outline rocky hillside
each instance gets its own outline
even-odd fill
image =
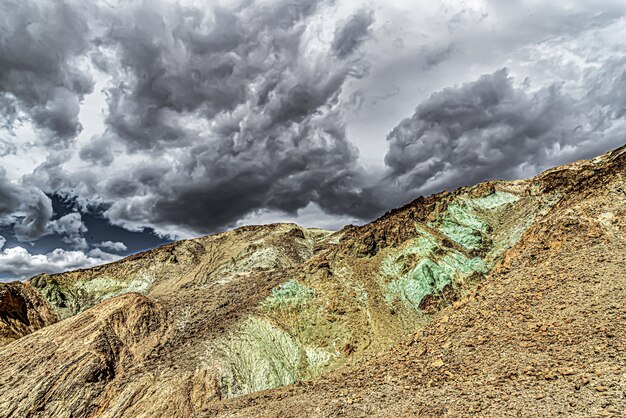
[[[199,416],[297,416],[293,411],[308,411],[308,416],[411,416],[444,417],[473,416],[520,417],[570,416],[575,417],[626,417],[626,202],[626,148],[609,155],[552,170],[532,181],[544,190],[560,191],[562,198],[546,215],[538,218],[496,268],[478,285],[438,313],[420,330],[375,358],[314,381],[210,404]]]
[[[0,346],[7,344],[39,329],[52,324],[59,320],[58,314],[53,309],[40,295],[37,291],[27,284],[19,282],[13,282],[11,283],[0,283]]]
[[[63,319],[20,328],[18,339],[0,348],[0,416],[72,416],[77,417],[257,415],[284,416],[303,410],[318,416],[417,413],[430,416],[487,415],[568,414],[593,415],[603,411],[623,411],[624,325],[626,194],[626,148],[603,156],[554,169],[529,180],[494,181],[418,199],[362,227],[348,226],[336,233],[284,224],[244,227],[225,233],[179,242],[92,269],[32,278],[24,288],[39,292],[41,303]],[[29,319],[34,305],[21,302]],[[13,318],[3,303],[0,318]]]

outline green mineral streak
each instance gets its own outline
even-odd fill
[[[457,272],[468,276],[475,272],[478,272],[484,274],[488,273],[489,268],[483,259],[476,257],[470,259],[457,252],[450,252],[439,261],[440,266],[451,275],[453,275]]]
[[[84,282],[77,282],[74,286],[74,291],[83,291],[100,301],[123,294],[133,292],[146,293],[154,280],[151,276],[143,275],[128,282],[124,282],[114,278],[100,277]]]
[[[395,252],[387,256],[381,263],[381,271],[384,276],[392,280],[386,284],[385,300],[389,303],[398,300],[402,301],[418,309],[421,301],[427,295],[440,292],[448,285],[454,286],[458,279],[471,276],[475,272],[485,274],[489,271],[489,267],[483,259],[479,257],[469,258],[452,248],[444,247],[440,239],[434,236],[416,224],[416,230],[420,236],[399,252]],[[436,229],[449,238],[469,249],[479,249],[483,243],[481,231],[488,231],[488,225],[467,205],[454,203],[449,205],[444,215],[445,219],[428,223],[431,228]],[[415,255],[422,256],[417,258],[405,257],[409,255]],[[406,265],[410,261],[415,267]],[[408,272],[406,267],[413,267]]]
[[[438,230],[447,237],[469,250],[475,250],[480,249],[483,243],[483,234],[486,234],[489,229],[489,225],[472,209],[471,205],[463,203],[450,203],[445,211],[440,218],[433,222],[428,223],[429,227]]]
[[[411,274],[412,280],[427,283],[432,288],[434,288],[440,291],[444,288],[446,284],[450,284],[452,279],[438,264],[429,259],[424,259],[417,265]]]
[[[473,199],[470,200],[471,205],[486,210],[492,210],[504,205],[515,202],[520,199],[518,196],[513,194],[501,191],[495,191],[495,192],[481,198]]]
[[[381,270],[384,275],[391,277],[397,277],[401,275],[402,268],[401,264],[396,262],[397,255],[392,255],[385,258],[381,264]]]
[[[238,273],[242,273],[251,271],[255,269],[271,268],[275,268],[282,265],[280,254],[278,250],[271,246],[260,246],[258,243],[247,247],[231,260],[231,264],[224,267],[227,272]]]
[[[262,307],[267,310],[270,310],[280,308],[297,308],[305,304],[308,300],[314,296],[314,291],[302,285],[295,280],[290,280],[275,288],[272,290],[272,294],[262,303]]]
[[[489,227],[487,223],[483,220],[468,207],[468,205],[456,203],[452,203],[448,205],[446,214],[442,220],[455,223],[459,225],[464,226],[483,233],[487,233]]]
[[[471,199],[461,199],[457,202],[451,203],[447,206],[446,210],[436,222],[429,222],[429,226],[438,230],[450,239],[456,242],[468,250],[477,250],[481,248],[483,244],[483,235],[488,233],[489,229],[489,223],[480,216],[481,211],[490,211],[519,200],[518,196],[505,192],[497,191],[481,198]]]
[[[60,284],[54,279],[46,281],[38,281],[35,286],[39,289],[42,294],[56,309],[63,319],[85,310],[104,300],[130,292],[147,293],[154,281],[153,277],[147,274],[136,275],[131,281],[125,281],[111,277],[97,277],[90,279]]]
[[[332,354],[320,349],[304,346],[286,332],[257,317],[250,317],[239,332],[233,334],[209,349],[209,356],[216,360],[220,371],[223,393],[230,397],[286,385],[294,383],[300,380],[316,377],[333,358]]]
[[[411,272],[400,278],[389,283],[387,289],[386,300],[390,302],[396,299],[407,301],[417,309],[422,299],[427,295],[441,290],[448,284],[452,283],[453,277],[436,263],[429,259],[422,259]]]
[[[452,221],[444,219],[439,224],[431,223],[429,226],[436,228],[450,239],[458,243],[467,249],[472,250],[481,248],[482,238],[480,232],[470,227],[464,226]]]
[[[436,239],[432,235],[425,231],[416,227],[417,232],[421,233],[421,236],[415,239],[403,250],[402,254],[405,255],[416,254],[425,257],[429,256],[433,250],[435,250],[439,245]]]
[[[401,261],[403,257],[413,255],[418,255],[422,257],[428,257],[432,252],[440,246],[435,238],[427,232],[420,228],[416,224],[416,230],[421,236],[412,240],[411,242],[400,251],[392,253],[383,260],[381,264],[381,270],[383,274],[389,277],[396,278],[401,276],[404,265],[405,264]]]

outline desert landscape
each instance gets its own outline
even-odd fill
[[[626,312],[623,302],[626,292],[626,147],[602,156],[556,168],[528,180],[494,181],[418,199],[362,227],[348,226],[335,232],[283,224],[252,226],[191,240],[181,241],[95,268],[34,277],[29,280],[0,285],[0,362],[4,369],[0,379],[0,415],[9,417],[68,416],[111,417],[134,416],[301,416],[301,410],[312,416],[528,416],[618,416],[626,412],[625,344]]]

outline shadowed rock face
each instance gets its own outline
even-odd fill
[[[0,283],[0,346],[7,344],[14,340],[18,339],[39,329],[57,322],[59,319],[57,314],[40,294],[29,286],[20,282],[13,282],[11,283]]]
[[[0,362],[5,370],[21,370],[21,373],[3,373],[0,377],[0,408],[3,416],[90,416],[99,414],[99,403],[106,401],[107,389],[124,379],[126,370],[130,367],[137,367],[150,355],[161,340],[166,330],[165,312],[157,303],[137,294],[129,294],[104,302],[94,309],[50,326],[27,336],[0,350]]]
[[[301,228],[293,223],[243,227],[230,232],[174,243],[102,267],[54,275],[40,275],[29,281],[65,320],[21,339],[0,350],[0,361],[7,371],[0,381],[0,416],[17,416],[62,416],[72,411],[73,416],[189,416],[205,409],[210,415],[230,406],[253,409],[241,415],[259,415],[265,404],[249,393],[314,379],[346,367],[359,367],[394,352],[392,347],[429,325],[441,312],[466,303],[478,285],[495,280],[526,280],[514,272],[529,268],[566,235],[563,229],[584,201],[593,210],[579,230],[593,231],[599,244],[610,246],[618,241],[602,240],[609,234],[615,237],[624,225],[624,148],[604,156],[560,167],[528,180],[489,182],[416,200],[362,227],[348,226],[337,232]],[[289,405],[278,402],[283,393],[303,410],[315,410],[296,389],[284,389],[267,403],[280,415],[289,412]],[[375,376],[375,367],[367,369],[373,381],[389,386],[399,376]],[[310,397],[326,406],[325,397],[336,398],[338,393],[318,391]],[[461,327],[441,341],[449,348],[463,332]],[[351,384],[349,372],[332,385]],[[29,380],[22,383],[15,376],[27,369]],[[336,415],[331,405],[319,415]],[[470,310],[467,317],[484,315]],[[33,360],[20,363],[22,356]]]

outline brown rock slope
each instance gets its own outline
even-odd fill
[[[389,415],[393,414],[460,415],[596,414],[596,407],[619,408],[621,371],[611,368],[623,366],[624,271],[625,149],[601,157],[557,168],[529,180],[492,182],[418,199],[362,227],[349,226],[335,233],[288,224],[243,227],[226,233],[179,242],[93,269],[36,277],[28,281],[64,319],[0,348],[0,417],[135,417],[229,415]]]
[[[294,225],[272,225],[264,227],[246,227],[230,233],[175,243],[123,261],[92,269],[49,276],[43,275],[29,281],[64,315],[79,313],[0,348],[0,416],[5,417],[172,416],[187,416],[195,409],[221,396],[215,369],[207,355],[207,344],[255,308],[284,277],[279,272],[309,255],[316,240],[328,233],[312,230],[306,232]],[[139,294],[132,283],[139,278],[151,285],[140,290],[150,297]],[[95,301],[95,306],[84,310]]]
[[[129,294],[105,302],[93,309],[24,337],[0,350],[3,372],[0,378],[0,409],[2,416],[37,417],[93,416],[100,413],[100,406],[106,402],[107,388],[111,383],[124,378],[125,370],[131,367],[140,367],[162,338],[166,328],[164,311],[157,303],[137,294]]]
[[[471,292],[440,312],[434,320],[411,338],[366,364],[333,374],[318,381],[258,393],[214,404],[202,416],[493,416],[497,417],[546,416],[626,416],[626,226],[626,153],[623,148],[608,156],[550,171],[538,178],[549,188],[559,188],[566,196],[549,214],[529,229],[499,267]]]
[[[38,292],[28,285],[20,282],[13,282],[11,283],[0,283],[0,346],[7,344],[39,329],[57,322],[59,319],[57,314],[44,299],[40,296]]]

